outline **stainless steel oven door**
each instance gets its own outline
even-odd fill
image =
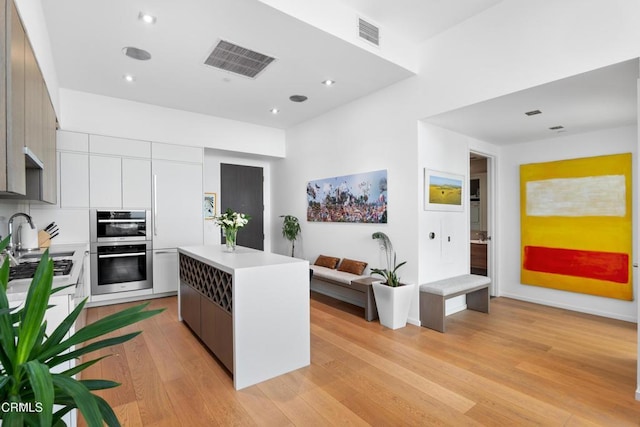
[[[91,242],[111,242],[128,241],[151,240],[151,212],[147,210],[96,210],[94,209],[90,211]]]
[[[152,241],[126,242],[98,243],[91,243],[91,294],[96,295],[152,288]]]

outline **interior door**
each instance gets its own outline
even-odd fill
[[[250,215],[251,219],[246,226],[239,231],[237,237],[237,245],[244,246],[264,251],[264,227],[263,220],[264,212],[263,189],[263,168],[250,166],[227,164],[221,164],[221,183],[220,212],[224,212],[228,208],[234,211]],[[225,243],[223,231],[221,243]]]

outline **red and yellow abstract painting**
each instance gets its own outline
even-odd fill
[[[624,300],[633,300],[632,273],[632,158],[630,153],[521,165],[520,170],[521,217],[521,283]]]

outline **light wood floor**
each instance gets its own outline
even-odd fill
[[[167,311],[126,330],[143,329],[143,333],[132,341],[105,351],[113,354],[88,371],[84,378],[109,378],[123,383],[121,387],[101,393],[115,409],[123,426],[206,426],[225,425],[303,426],[356,425],[397,426],[401,425],[586,426],[640,426],[640,402],[635,401],[637,325],[503,298],[492,299],[490,315],[467,310],[448,317],[446,334],[410,325],[395,331],[384,328],[377,322],[365,322],[361,309],[313,293],[311,303],[311,366],[236,392],[229,375],[183,324],[177,321],[177,298],[153,300],[151,307],[167,307]],[[127,305],[93,308],[88,311],[88,321],[104,316]]]

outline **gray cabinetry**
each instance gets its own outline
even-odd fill
[[[0,57],[0,131],[3,135],[0,151],[0,198],[19,198],[56,204],[57,192],[57,165],[55,153],[56,141],[55,135],[56,117],[41,72],[13,1],[9,0],[0,0],[0,21],[3,25],[0,34],[0,48],[4,52]],[[29,149],[43,165],[42,169],[31,169],[25,159],[24,148]]]
[[[201,295],[195,289],[190,286],[185,284],[180,284],[180,291],[181,297],[180,304],[180,308],[183,320],[186,322],[196,335],[200,335],[201,329],[200,327],[201,323],[201,314],[200,305]]]
[[[232,309],[232,276],[224,271],[181,254],[180,259],[180,311],[182,318],[194,332],[225,366],[229,371],[234,372],[233,357],[233,318],[231,313]]]

